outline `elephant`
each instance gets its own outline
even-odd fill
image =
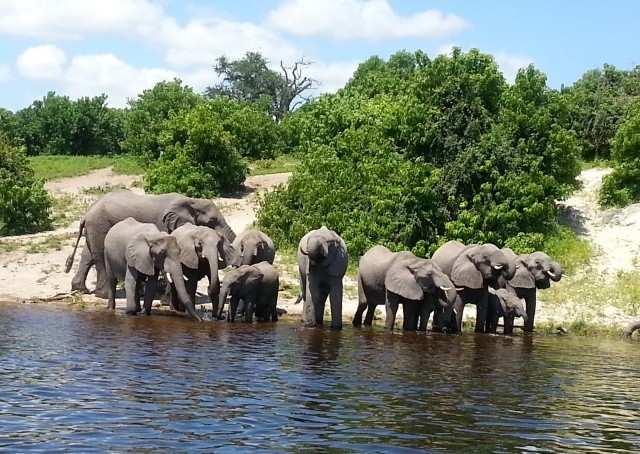
[[[185,197],[177,192],[158,195],[140,195],[127,190],[115,190],[103,196],[88,209],[80,223],[78,234],[73,251],[66,260],[65,273],[71,269],[77,247],[84,230],[87,244],[83,250],[78,270],[72,280],[72,291],[89,292],[85,283],[90,267],[96,265],[97,280],[95,297],[107,298],[106,276],[104,266],[104,239],[110,228],[120,221],[132,217],[140,222],[155,224],[158,229],[169,233],[187,222],[212,228],[232,242],[235,240],[236,236],[219,209],[212,200]]]
[[[534,323],[537,301],[537,289],[546,289],[550,287],[551,281],[557,282],[562,278],[563,270],[560,264],[552,259],[545,253],[541,251],[536,251],[532,253],[516,255],[510,248],[502,248],[503,252],[513,260],[515,261],[517,268],[514,277],[507,282],[500,278],[498,286],[506,288],[510,287],[514,290],[518,297],[525,300],[527,316],[523,329],[530,332],[534,330]]]
[[[181,264],[179,260],[180,252],[176,239],[167,233],[160,231],[153,223],[142,223],[130,217],[115,224],[109,231],[104,240],[105,252],[105,270],[108,289],[108,309],[115,309],[115,295],[117,281],[124,281],[127,302],[126,313],[133,316],[140,311],[140,287],[145,283],[144,296],[144,308],[146,315],[150,314],[151,306],[155,293],[159,271],[164,270],[169,280],[173,282],[180,299],[186,307],[189,314],[198,320],[202,320],[195,310],[194,303],[190,298],[185,285]]]
[[[279,274],[275,267],[266,260],[253,265],[242,265],[226,272],[222,280],[218,306],[216,315],[218,319],[223,319],[222,313],[228,296],[230,296],[228,315],[227,319],[234,322],[240,300],[244,300],[244,316],[246,322],[252,322],[254,311],[257,319],[266,321],[270,320],[274,322],[278,320],[276,308],[279,288]]]
[[[640,321],[636,321],[629,323],[625,328],[623,332],[623,336],[627,337],[631,337],[636,330],[640,330]]]
[[[409,251],[391,252],[386,246],[378,245],[368,250],[360,259],[357,278],[359,303],[352,324],[359,327],[362,323],[362,313],[367,309],[364,325],[371,325],[376,305],[386,304],[386,315],[385,328],[392,330],[394,325],[398,304],[402,304],[404,313],[403,330],[414,330],[418,329],[425,331],[430,314],[439,307],[453,306],[457,294],[452,282],[433,261],[417,257]]]
[[[310,231],[301,238],[297,252],[297,256],[300,279],[301,294],[303,303],[302,321],[306,327],[322,325],[326,300],[329,296],[331,311],[331,328],[342,329],[342,316],[343,280],[348,264],[348,253],[346,244],[340,236],[334,231],[322,226],[321,228]]]
[[[197,226],[191,223],[185,223],[170,233],[176,240],[180,251],[179,256],[188,293],[193,302],[195,298],[198,282],[206,276],[209,282],[207,293],[212,306],[213,313],[216,315],[220,290],[220,282],[217,270],[226,268],[229,262],[236,262],[238,254],[228,239],[224,236],[219,235],[214,229],[204,226]],[[177,297],[175,284],[171,284],[172,304],[177,310],[183,310]]]
[[[275,257],[275,247],[273,241],[264,233],[256,229],[249,229],[239,233],[232,245],[238,253],[235,262],[229,263],[233,266],[249,265],[265,261],[273,265]]]
[[[437,249],[431,258],[451,280],[456,287],[458,295],[453,307],[455,311],[455,326],[450,311],[443,315],[436,313],[436,319],[440,316],[445,317],[445,325],[454,330],[461,331],[464,304],[470,303],[475,304],[477,312],[475,328],[475,332],[484,332],[488,305],[488,287],[499,288],[498,281],[499,276],[508,281],[513,277],[516,269],[515,261],[492,243],[465,245],[457,241],[449,241]]]
[[[499,318],[503,318],[503,334],[509,335],[513,334],[514,324],[515,317],[522,317],[525,325],[528,319],[528,316],[522,301],[512,289],[502,288],[496,289],[489,287],[488,305],[485,332],[496,333]]]

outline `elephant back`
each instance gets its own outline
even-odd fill
[[[438,265],[445,274],[450,277],[452,273],[453,265],[460,254],[469,247],[457,241],[452,240],[444,244],[437,249],[432,256],[431,260]]]

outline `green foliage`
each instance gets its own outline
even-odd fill
[[[256,160],[250,163],[250,175],[262,175],[287,172],[292,172],[297,169],[300,162],[299,158],[289,155],[280,155],[273,159]]]
[[[239,188],[243,183],[248,171],[247,167],[237,150],[234,136],[224,130],[222,117],[213,104],[202,102],[189,110],[185,110],[174,116],[164,124],[159,136],[160,158],[152,163],[145,179],[145,191],[156,193],[178,192],[188,196],[208,198],[219,195],[220,191],[229,191]]]
[[[624,206],[630,203],[640,201],[640,98],[629,107],[624,121],[619,127],[613,140],[613,157],[619,163],[611,174],[604,177],[600,195],[600,203],[605,206]]]
[[[12,235],[38,232],[51,228],[51,222],[48,211],[52,202],[43,186],[43,182],[34,178],[33,170],[29,166],[29,162],[23,149],[12,146],[9,140],[0,135],[0,236]]]
[[[161,131],[165,128],[165,124],[170,118],[192,108],[197,104],[202,101],[202,97],[194,93],[191,87],[182,85],[180,78],[172,81],[165,81],[157,83],[152,89],[145,90],[135,99],[128,101],[129,107],[124,120],[126,135],[122,145],[124,151],[140,157],[148,161],[158,159],[162,147],[159,142]]]
[[[434,239],[437,231],[438,207],[433,187],[439,176],[430,166],[404,159],[373,128],[347,129],[336,140],[335,149],[320,145],[311,145],[297,170],[289,180],[287,187],[281,187],[263,196],[257,215],[257,224],[281,246],[296,246],[299,239],[308,231],[324,225],[337,231],[347,243],[351,254],[356,258],[375,244],[385,244],[395,251],[411,244],[418,254],[425,255],[427,244]]]
[[[15,113],[13,121],[15,129],[11,134],[12,139],[25,145],[27,156],[50,155],[99,155],[119,153],[121,151],[119,143],[123,139],[122,112],[106,106],[106,94],[92,98],[81,98],[73,102],[67,96],[59,96],[50,91],[42,101],[34,101],[32,105]]]

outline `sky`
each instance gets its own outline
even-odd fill
[[[74,99],[106,94],[109,107],[122,107],[158,82],[178,78],[199,93],[220,80],[212,68],[217,58],[223,55],[232,60],[242,58],[246,52],[259,51],[276,70],[282,61],[286,67],[302,59],[311,63],[303,73],[320,83],[313,95],[336,91],[348,81],[358,64],[375,55],[385,59],[397,51],[425,51],[430,57],[449,53],[455,45],[466,51],[473,48],[492,55],[507,80],[512,83],[518,70],[531,64],[546,74],[548,86],[556,89],[574,84],[586,71],[610,64],[619,69],[631,69],[640,64],[640,1],[632,0],[219,0],[0,0],[0,107],[14,111],[27,107],[51,91]]]

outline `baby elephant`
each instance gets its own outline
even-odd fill
[[[507,335],[513,334],[514,324],[515,317],[522,317],[526,326],[528,318],[523,302],[512,289],[503,288],[497,289],[489,288],[488,307],[485,332],[496,333],[499,318],[503,317],[504,325],[503,333]]]
[[[124,281],[127,303],[126,314],[134,315],[140,311],[140,288],[145,282],[144,299],[144,312],[149,315],[156,288],[159,270],[165,270],[168,280],[175,284],[179,298],[186,307],[190,315],[201,321],[200,317],[195,310],[194,304],[186,290],[180,258],[180,251],[175,238],[165,232],[161,232],[153,223],[141,223],[130,217],[117,223],[110,229],[105,238],[105,264],[108,288],[108,309],[115,309],[115,295],[117,281]]]
[[[385,325],[387,329],[393,329],[398,305],[402,303],[404,315],[403,330],[425,330],[430,313],[437,309],[451,308],[457,296],[453,283],[433,261],[417,257],[410,251],[392,252],[386,247],[378,245],[366,252],[360,260],[358,272],[358,286],[359,304],[353,322],[354,326],[361,326],[363,311],[367,309],[364,325],[371,325],[376,305],[385,304],[387,311]]]
[[[242,265],[226,272],[221,284],[221,288],[219,300],[217,318],[222,319],[223,308],[227,298],[230,294],[228,321],[235,321],[236,314],[240,300],[244,300],[245,322],[252,322],[254,311],[257,319],[264,321],[277,321],[278,317],[276,309],[279,285],[279,274],[275,267],[266,261],[251,265]]]

